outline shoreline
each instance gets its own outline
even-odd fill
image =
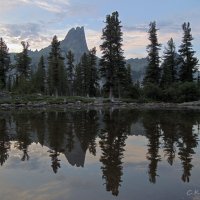
[[[130,103],[122,102],[102,103],[86,103],[78,101],[79,102],[71,103],[54,103],[40,102],[34,103],[36,102],[22,103],[4,103],[0,104],[0,110],[9,110],[30,109],[52,109],[50,108],[59,109],[88,109],[93,108],[97,109],[97,108],[101,109],[105,108],[128,109],[152,110],[200,110],[200,101],[193,102],[177,103],[162,103],[164,102],[156,103],[158,102],[150,103]]]

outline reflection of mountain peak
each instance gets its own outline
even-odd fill
[[[74,141],[74,145],[70,153],[67,149],[64,153],[69,163],[73,166],[80,167],[84,167],[86,152],[84,152],[81,146],[81,144],[78,138],[75,135]]]
[[[85,159],[86,155],[86,151],[83,151],[81,144],[77,136],[74,136],[73,143],[73,147],[70,153],[66,147],[68,146],[68,138],[66,137],[63,138],[63,142],[61,146],[60,145],[58,149],[57,148],[58,152],[62,152],[65,156],[70,165],[78,167],[84,167]],[[44,146],[48,147],[50,150],[54,150],[50,145],[50,143],[48,139],[45,139]]]

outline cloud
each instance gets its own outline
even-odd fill
[[[87,43],[89,48],[92,49],[90,48],[96,47],[97,49],[97,56],[100,56],[101,55],[99,47],[101,43],[101,34],[103,34],[99,31],[94,30],[90,29],[85,29]]]
[[[128,32],[135,31],[147,32],[148,30],[148,25],[144,24],[139,24],[141,25],[129,26],[125,26],[124,25],[123,30]]]
[[[12,0],[6,1],[8,0],[3,0],[1,3],[0,11],[7,11],[7,10],[15,8],[21,6],[35,6],[37,7],[51,12],[58,13],[63,11],[70,5],[69,0]]]
[[[33,37],[38,37],[38,36],[42,29],[42,25],[41,24],[33,23],[28,23],[24,24],[8,24],[0,25],[0,30],[2,34],[11,37],[18,37],[22,38]]]
[[[28,4],[33,5],[42,9],[52,12],[57,13],[64,12],[67,7],[68,9],[69,3],[69,1],[67,0],[20,0],[23,1]]]
[[[44,24],[40,23],[27,23],[23,24],[0,24],[0,31],[1,35],[0,35],[7,43],[10,50],[10,52],[17,52],[21,50],[21,41],[28,41],[30,44],[32,49],[42,48],[48,46],[50,43],[51,39],[53,35],[54,34],[50,35],[50,33],[46,31],[46,28]]]
[[[0,10],[1,12],[5,11],[6,12],[8,10],[13,8],[17,6],[19,2],[17,1],[19,0],[12,0],[6,1],[8,0],[2,0],[1,3]]]
[[[21,7],[22,6],[29,6],[36,7],[40,9],[45,10],[52,13],[56,14],[58,16],[68,16],[66,15],[73,16],[88,15],[95,14],[97,11],[95,5],[86,3],[71,3],[70,0],[12,0],[6,1],[8,0],[3,0],[3,2],[1,2],[0,12],[6,11],[10,9],[16,9]]]
[[[182,30],[181,25],[182,24],[178,24],[173,21],[170,20],[167,20],[163,21],[155,22],[157,23],[157,27],[159,30],[160,31],[165,31],[163,32],[170,31],[180,31]],[[147,32],[149,28],[149,24],[145,23],[147,24],[140,24],[133,26],[125,26],[123,27],[124,31],[130,32],[132,31],[136,31]]]
[[[157,24],[158,29],[161,31],[176,31],[174,32],[180,31],[182,30],[181,25],[182,24],[178,24],[170,20],[166,21],[168,20],[164,21],[159,21]]]

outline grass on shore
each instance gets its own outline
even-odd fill
[[[35,104],[39,103],[56,104],[63,104],[80,102],[85,103],[92,103],[96,100],[94,98],[82,97],[75,96],[71,97],[67,96],[68,97],[64,96],[60,97],[46,96],[35,94],[31,95],[11,95],[10,97],[6,98],[0,99],[0,104]]]

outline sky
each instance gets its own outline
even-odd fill
[[[0,35],[6,42],[9,48],[10,52],[18,52],[22,50],[21,41],[28,41],[30,44],[30,49],[34,50],[43,48],[49,45],[54,35],[58,36],[59,40],[63,40],[69,30],[74,27],[80,26],[84,26],[88,45],[90,49],[95,46],[97,49],[97,54],[100,55],[100,49],[102,30],[105,26],[105,21],[106,15],[111,14],[115,11],[118,11],[121,22],[123,34],[123,44],[124,54],[126,58],[141,58],[147,56],[146,47],[149,43],[147,30],[151,21],[156,21],[158,30],[158,39],[162,46],[161,54],[169,39],[172,37],[176,43],[177,51],[179,47],[183,36],[182,29],[183,22],[190,22],[192,30],[194,50],[196,51],[196,56],[200,59],[200,1],[198,0],[122,0],[50,0],[0,0]]]

